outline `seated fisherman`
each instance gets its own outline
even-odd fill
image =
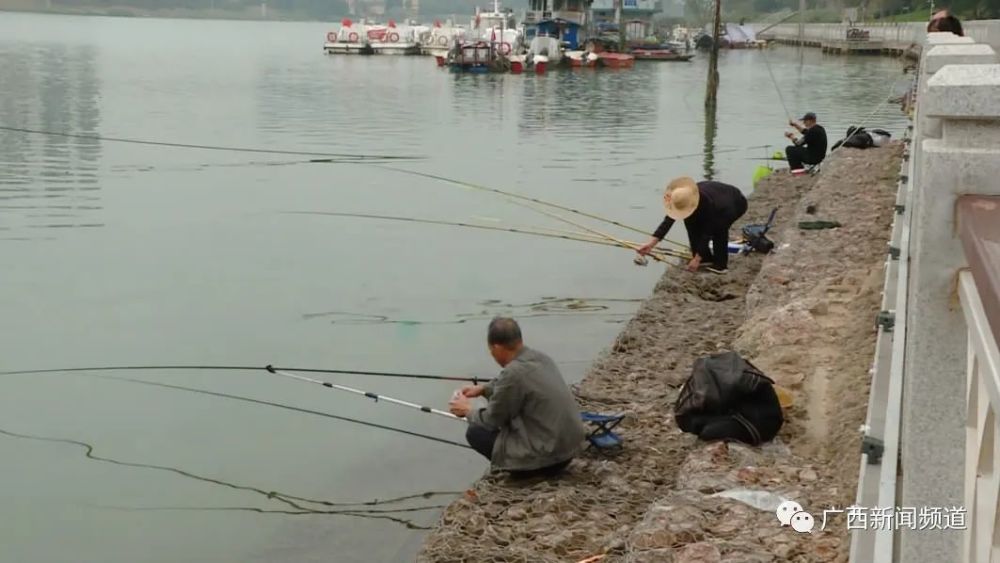
[[[676,220],[683,220],[688,234],[693,257],[686,268],[694,273],[704,260],[712,264],[707,269],[711,272],[721,274],[727,272],[728,258],[729,228],[747,211],[747,201],[738,188],[721,182],[709,181],[696,182],[687,176],[672,180],[668,185],[664,195],[666,217],[653,234],[651,240],[636,250],[641,254],[648,254],[665,236]],[[708,248],[710,240],[713,248]]]
[[[790,120],[789,124],[797,129],[803,135],[796,141],[795,134],[787,131],[786,137],[793,141],[794,145],[786,147],[786,156],[790,170],[798,170],[803,168],[803,163],[813,165],[821,163],[825,158],[827,147],[827,136],[824,128],[817,124],[817,119],[815,113],[809,112],[803,116],[801,123]]]
[[[580,418],[580,411],[575,399],[550,356],[523,345],[520,328],[514,319],[497,317],[488,325],[488,348],[496,362],[503,368],[498,377],[484,385],[467,386],[449,404],[450,411],[457,416],[466,418],[468,422],[466,437],[471,447],[491,461],[493,467],[511,472],[512,476],[555,475],[562,471],[580,451],[586,433]],[[471,399],[481,396],[489,400],[485,408],[472,408]]]

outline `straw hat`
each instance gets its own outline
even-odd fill
[[[675,220],[684,220],[694,213],[699,203],[700,193],[696,181],[689,177],[681,177],[673,179],[667,186],[664,196],[664,203],[666,210],[666,215]]]

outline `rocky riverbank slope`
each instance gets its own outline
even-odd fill
[[[692,274],[669,268],[653,293],[575,391],[582,406],[588,410],[628,413],[620,429],[627,446],[614,458],[591,452],[574,461],[565,477],[551,481],[510,481],[503,473],[484,477],[445,510],[438,526],[428,537],[418,560],[438,562],[573,562],[586,560],[677,563],[739,563],[847,561],[848,537],[843,513],[831,516],[821,531],[823,510],[853,504],[860,454],[859,428],[865,417],[879,301],[902,144],[875,149],[841,149],[831,155],[818,176],[794,177],[779,171],[760,183],[740,224],[764,221],[772,208],[779,207],[773,237],[779,248],[771,256],[734,257],[728,275]],[[734,348],[791,392],[795,403],[786,411],[787,423],[775,441],[761,448],[721,443],[702,443],[678,430],[671,411],[677,392],[698,356]],[[773,505],[779,497],[797,501],[817,519],[814,534],[801,534],[778,524]],[[799,221],[839,221],[840,227],[821,230],[800,230]]]

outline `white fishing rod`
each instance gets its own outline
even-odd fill
[[[455,420],[465,420],[448,412],[406,401],[346,386],[339,385],[324,381],[310,378],[289,372],[276,369],[269,364],[265,369],[269,373],[283,377],[320,385],[332,389],[340,390],[369,398],[377,402],[381,400],[419,410],[423,412],[434,414]]]

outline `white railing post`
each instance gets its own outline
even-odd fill
[[[962,547],[961,563],[995,563],[1000,557],[995,557],[994,538],[997,533],[997,498],[1000,491],[1000,420],[997,415],[1000,410],[1000,352],[986,316],[973,275],[966,271],[961,274],[959,281],[959,294],[968,332],[968,369],[964,507],[967,511],[967,529]]]
[[[957,273],[965,264],[961,245],[956,235],[954,219],[956,196],[969,193],[994,194],[1000,190],[1000,64],[949,64],[926,79],[926,87],[920,94],[918,115],[940,120],[940,139],[926,137],[921,130],[918,170],[914,185],[916,199],[912,225],[910,285],[908,303],[902,443],[902,506],[923,507],[957,506],[963,500],[963,475],[956,467],[964,459],[967,333],[962,314],[951,305]],[[901,529],[899,561],[910,563],[935,563],[957,561],[961,543],[961,531],[934,531]],[[924,68],[934,68],[928,56]]]

